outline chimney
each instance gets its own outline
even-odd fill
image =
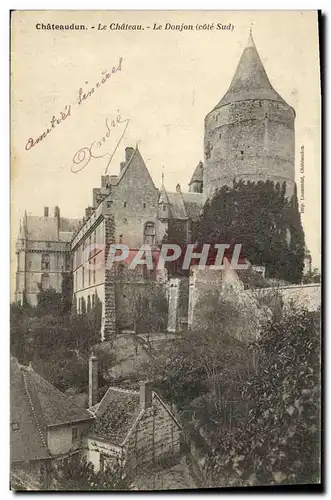
[[[126,147],[125,150],[125,163],[128,163],[131,158],[133,155],[135,151],[136,150],[132,147]]]
[[[98,403],[98,361],[97,357],[92,354],[89,359],[89,399],[88,404],[89,402],[89,407],[91,407]]]
[[[58,206],[55,206],[54,211],[54,217],[56,217],[59,221],[60,217],[60,210]]]
[[[145,381],[140,383],[140,405],[141,409],[146,409],[151,407],[152,405],[152,382],[148,381]]]
[[[126,162],[124,161],[122,162],[120,162],[120,171],[122,171],[126,164]]]
[[[49,215],[49,207],[44,207],[44,217],[48,217]]]
[[[101,178],[101,186],[102,188],[106,188],[109,183],[110,183],[109,179],[109,175],[102,175]]]

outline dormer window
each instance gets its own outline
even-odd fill
[[[163,211],[166,211],[167,210],[167,206],[165,205],[163,205]]]

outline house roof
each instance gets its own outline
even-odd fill
[[[67,396],[57,389],[38,374],[30,367],[22,367],[20,368],[26,372],[26,377],[37,397],[47,426],[54,426],[88,420],[92,418],[90,413],[86,410],[78,405]]]
[[[90,434],[105,440],[111,441],[114,445],[121,445],[141,412],[139,392],[114,387],[110,387],[98,405],[90,409],[95,415],[95,421],[89,432]]]
[[[25,219],[25,232],[27,240],[40,241],[70,241],[73,234],[78,227],[80,222],[80,219],[66,219],[60,218],[60,224],[58,228],[58,221],[56,217],[48,217],[27,215]]]
[[[204,204],[204,195],[201,193],[191,192],[187,192],[189,193],[182,193],[183,198],[186,209],[187,214],[192,220],[196,220],[200,217],[201,210]]]
[[[70,424],[93,419],[92,415],[86,410],[78,406],[39,375],[30,367],[20,366],[16,358],[11,357],[11,389],[10,393],[11,401],[11,461],[24,461],[40,459],[49,457],[49,452],[47,446],[47,428],[67,423]]]
[[[90,427],[89,434],[92,437],[99,438],[109,441],[113,444],[118,446],[122,446],[134,428],[137,423],[143,415],[145,410],[140,407],[140,395],[138,391],[130,390],[117,387],[110,387],[99,403],[89,409],[91,413],[95,416],[95,423]],[[158,400],[180,428],[180,424],[167,406],[157,394],[153,391],[153,399]]]
[[[190,181],[189,186],[193,183],[196,182],[203,182],[203,163],[200,161],[197,166],[194,172]]]
[[[247,45],[242,54],[230,86],[228,90],[221,100],[214,109],[238,101],[258,99],[266,99],[280,102],[281,103],[287,105],[283,98],[275,91],[270,82],[256,48],[252,35],[250,33]]]
[[[10,432],[10,444],[11,462],[17,462],[48,458],[49,454],[46,442],[46,434],[42,425],[42,417],[39,413],[39,409],[37,407],[37,414],[33,406],[21,368],[16,358],[11,357],[10,364],[10,421],[11,425]]]
[[[181,192],[167,192],[167,196],[169,201],[170,209],[170,211],[172,218],[177,219],[187,219],[188,217],[185,206],[183,198]]]

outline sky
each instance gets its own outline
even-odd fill
[[[167,189],[174,190],[178,182],[186,192],[192,174],[198,162],[203,159],[204,116],[217,104],[228,88],[252,27],[254,41],[269,78],[275,89],[296,111],[296,180],[299,189],[304,174],[304,213],[302,219],[307,245],[313,257],[313,266],[320,267],[321,155],[319,57],[317,15],[314,11],[45,11],[17,11],[12,14],[11,79],[11,234],[12,284],[15,276],[15,243],[20,219],[25,212],[43,216],[43,206],[49,206],[51,213],[57,204],[63,217],[82,218],[86,206],[92,203],[92,188],[100,186],[100,178],[105,172],[112,152],[118,146],[108,167],[108,174],[117,174],[127,146],[138,146],[156,186],[160,188],[162,172]],[[48,24],[85,25],[87,30],[43,30],[35,27]],[[144,30],[109,30],[109,25],[116,22],[144,26]],[[193,24],[194,31],[164,29],[167,22],[172,25]],[[304,173],[300,173],[300,149],[303,144],[305,152]],[[105,156],[88,160],[87,148],[94,142],[93,156]],[[214,25],[214,29],[200,30],[195,28],[205,24]],[[79,97],[93,88],[93,93],[79,103]],[[217,23],[231,27],[227,30],[216,30]],[[50,130],[39,143],[34,141],[48,129]],[[155,24],[164,26],[162,30],[153,30]],[[108,26],[106,30],[98,30],[99,24]],[[73,164],[73,157],[81,164]]]

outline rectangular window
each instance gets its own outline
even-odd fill
[[[147,244],[153,246],[155,243],[155,227],[154,223],[147,223],[145,224],[144,233],[144,244]]]

